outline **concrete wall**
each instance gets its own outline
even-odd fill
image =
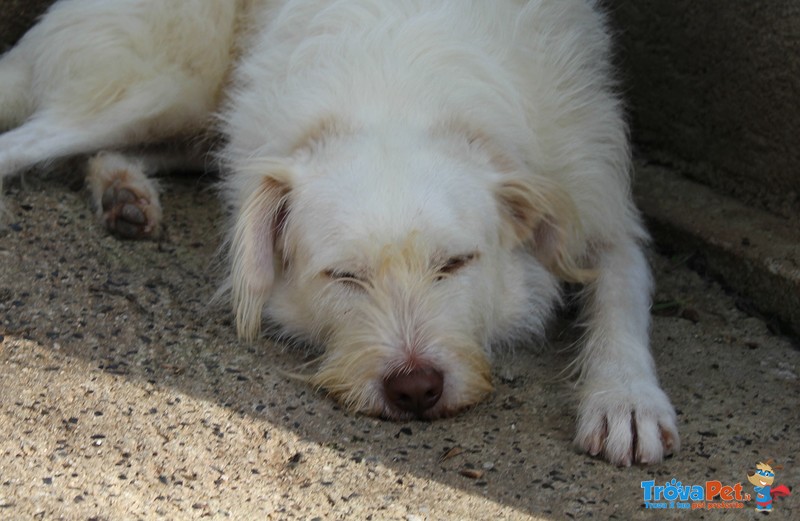
[[[636,195],[657,243],[668,251],[692,253],[693,262],[740,294],[742,308],[768,317],[776,332],[800,332],[800,0],[605,0],[617,30],[618,53],[632,124],[632,135],[638,150]]]
[[[632,118],[634,140],[649,158],[675,166],[695,179],[732,195],[750,205],[764,208],[787,217],[800,216],[800,0],[606,0],[619,33],[618,44]]]

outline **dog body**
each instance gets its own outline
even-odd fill
[[[618,464],[658,461],[679,444],[673,408],[659,386],[648,344],[651,278],[639,244],[647,238],[630,197],[627,132],[611,78],[609,38],[597,7],[584,0],[479,1],[368,0],[194,1],[189,2],[61,0],[0,64],[0,125],[13,129],[0,136],[0,178],[47,158],[119,148],[194,134],[213,126],[226,142],[220,153],[225,197],[233,211],[227,244],[230,255],[229,289],[241,337],[256,339],[264,314],[286,334],[326,348],[310,381],[357,411],[396,419],[441,417],[478,402],[491,390],[491,347],[542,335],[565,281],[584,283],[586,339],[578,360],[580,395],[577,444]],[[147,162],[117,153],[102,153],[90,160],[88,180],[101,219],[111,229],[127,237],[156,234],[160,213],[156,187],[146,175]]]

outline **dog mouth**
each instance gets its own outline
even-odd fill
[[[468,341],[447,343],[435,349],[427,345],[413,349],[388,349],[385,342],[332,343],[327,346],[325,353],[315,361],[313,371],[306,380],[315,388],[341,404],[351,412],[393,421],[430,421],[453,416],[485,399],[493,389],[488,359],[482,349]]]
[[[484,399],[487,393],[483,392],[478,396],[471,396],[466,399],[453,401],[453,393],[447,387],[447,374],[435,368],[422,368],[408,371],[397,372],[361,385],[331,386],[317,383],[315,387],[355,413],[395,422],[416,421],[432,421],[452,417],[473,406]]]
[[[382,410],[377,414],[365,413],[377,417],[384,421],[397,422],[419,421],[428,422],[444,419],[456,416],[465,410],[473,406],[475,404],[462,405],[454,407],[440,405],[424,410],[405,410],[392,405],[387,401],[385,401]]]
[[[383,411],[378,417],[383,420],[393,422],[402,422],[417,421],[430,422],[455,416],[468,407],[454,408],[439,408],[416,413],[393,408],[390,406],[386,406]]]

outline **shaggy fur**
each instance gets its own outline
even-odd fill
[[[60,0],[0,63],[0,151],[0,179],[55,156],[102,152],[89,162],[89,183],[99,218],[110,230],[129,238],[155,235],[161,218],[157,189],[141,159],[112,150],[200,134],[210,129],[221,133],[225,144],[219,152],[226,201],[232,209],[229,239],[230,274],[227,284],[240,337],[256,340],[265,316],[285,333],[325,348],[309,380],[354,410],[394,419],[442,417],[478,402],[491,391],[490,357],[493,346],[541,336],[566,281],[584,284],[586,340],[577,361],[579,398],[576,444],[619,465],[656,462],[679,447],[674,409],[658,384],[648,342],[651,278],[640,245],[647,237],[630,197],[627,134],[609,63],[609,37],[597,5],[587,0],[332,0],[115,0]]]

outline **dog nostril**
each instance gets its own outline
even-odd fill
[[[443,389],[443,377],[441,372],[431,369],[418,369],[407,373],[397,374],[385,378],[383,383],[387,401],[398,409],[416,414],[420,416],[435,405],[441,397]]]

